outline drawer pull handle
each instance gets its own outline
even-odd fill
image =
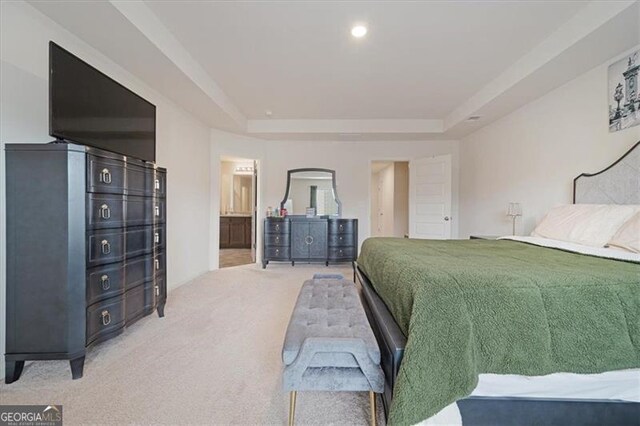
[[[159,179],[155,179],[155,188],[156,190],[160,190],[160,181]]]
[[[160,207],[156,205],[154,208],[154,213],[156,217],[159,217],[160,215]]]
[[[111,253],[111,248],[110,243],[106,240],[102,240],[101,243],[101,253],[107,255]]]
[[[160,269],[160,263],[158,259],[155,259],[154,264],[155,262],[155,269],[158,270]]]
[[[112,180],[112,176],[108,168],[105,168],[101,171],[100,176],[100,181],[103,183],[107,184],[111,184]]]
[[[103,219],[110,219],[111,215],[110,209],[108,205],[107,204],[103,204],[100,208],[100,217]]]
[[[342,231],[344,230],[344,227],[341,223],[339,226],[339,230]]]
[[[275,253],[276,251],[276,255],[279,255],[279,249],[276,249]]]
[[[101,280],[102,288],[105,292],[106,291],[110,289],[110,280],[109,276],[105,274],[106,275],[102,275]]]
[[[103,312],[102,310],[101,316],[102,324],[105,326],[109,325],[111,321],[111,317],[109,312],[107,311],[109,310],[104,310]]]
[[[305,242],[307,245],[311,245],[312,244],[314,239],[313,238],[313,237],[309,235],[305,237]]]
[[[155,289],[156,296],[159,296],[160,294],[160,290],[159,285],[158,287],[156,284]]]
[[[280,239],[278,235],[275,240],[277,244],[279,241],[280,243]]]
[[[154,235],[154,243],[157,244],[160,242],[160,236],[158,232],[155,232]]]
[[[277,224],[275,226],[276,231],[279,231],[280,230],[280,226],[281,225]]]

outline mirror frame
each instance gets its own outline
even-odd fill
[[[300,168],[298,169],[292,169],[288,170],[287,175],[287,181],[286,190],[284,198],[280,204],[280,209],[284,208],[287,200],[288,200],[291,182],[291,176],[293,173],[306,172],[321,172],[330,173],[332,177],[332,184],[335,201],[338,206],[338,214],[335,216],[332,215],[328,217],[342,217],[342,204],[338,196],[336,186],[336,175],[335,170],[330,169],[318,168]]]

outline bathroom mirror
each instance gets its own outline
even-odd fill
[[[336,192],[336,184],[335,171],[330,169],[310,168],[297,169],[289,170],[287,176],[287,183],[285,196],[281,204],[281,208],[286,208],[289,215],[307,215],[307,209],[314,208],[314,214],[317,216],[332,216],[339,217],[341,214],[341,204]]]
[[[252,175],[243,175],[233,174],[232,201],[232,211],[237,213],[250,214],[252,205]]]
[[[221,216],[251,216],[253,208],[253,166],[252,162],[244,161],[225,161],[221,161],[220,178],[220,212]]]

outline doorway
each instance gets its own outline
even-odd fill
[[[380,237],[394,237],[403,238],[408,237],[409,231],[409,163],[405,161],[371,161],[371,216],[370,220],[371,226],[370,235]]]
[[[255,263],[256,256],[257,170],[257,161],[250,159],[222,157],[220,167],[220,195],[219,252],[219,267],[223,268]]]

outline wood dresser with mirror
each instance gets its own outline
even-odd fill
[[[291,262],[292,266],[297,262],[309,263],[314,262],[329,264],[330,263],[355,262],[358,252],[358,219],[341,217],[342,205],[337,195],[335,171],[326,169],[308,168],[289,170],[285,195],[280,206],[281,210],[286,209],[289,214],[283,217],[266,217],[264,223],[264,247],[262,265],[264,269],[271,261]]]

